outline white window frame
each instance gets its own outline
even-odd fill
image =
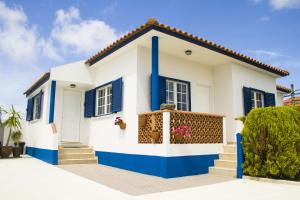
[[[37,113],[40,99],[40,95],[37,95],[33,97],[33,120],[37,120],[40,118],[37,118],[36,114],[37,116]]]
[[[96,89],[96,104],[95,115],[96,117],[105,115],[112,114],[112,84],[110,84]],[[101,97],[99,97],[99,92],[100,90],[104,90],[104,96],[102,96],[102,97],[104,100],[104,104],[100,106],[98,101]],[[99,111],[100,107],[104,107],[104,109],[103,113],[100,114]],[[108,94],[109,88],[111,88],[111,94]]]
[[[259,108],[264,107],[264,93],[262,92],[251,90],[251,104],[252,108]],[[258,99],[258,95],[261,95],[261,100]],[[258,106],[258,102],[261,102],[261,106]],[[252,98],[252,93],[253,95],[254,98]],[[252,103],[253,100],[254,106]]]
[[[168,84],[171,83],[173,84],[173,103],[171,104],[175,104],[175,109],[178,110],[177,105],[179,103],[177,98],[177,94],[183,92],[178,92],[177,84],[181,84],[186,86],[186,101],[184,102],[181,101],[180,103],[185,103],[186,105],[186,110],[184,110],[180,109],[183,111],[189,111],[189,84],[181,81],[169,80],[167,78],[166,83],[166,103],[170,103],[170,101],[168,99],[168,92],[169,92],[168,88]]]

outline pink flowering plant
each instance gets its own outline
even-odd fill
[[[181,126],[172,129],[172,133],[176,141],[181,142],[185,141],[189,141],[191,138],[191,128],[189,126],[185,125],[181,125]]]
[[[122,117],[116,117],[114,124],[117,125],[121,125],[119,124],[123,122],[124,121],[120,118]]]

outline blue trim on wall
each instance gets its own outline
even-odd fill
[[[157,36],[153,36],[152,39],[152,66],[151,85],[151,109],[152,111],[159,110],[160,107],[159,102],[159,80],[158,76],[159,72],[159,53],[158,38]]]
[[[239,133],[236,134],[237,150],[237,178],[242,178],[243,174],[242,164],[243,162],[243,156],[242,143],[241,145],[242,139],[242,135]]]
[[[183,156],[169,157],[156,156],[144,155],[131,154],[108,152],[100,151],[96,151],[96,155],[98,156],[98,160],[99,164],[101,164],[119,168],[136,172],[165,178],[169,178],[185,176],[208,173],[208,168],[214,165],[214,160],[219,158],[218,154],[204,155]]]
[[[29,147],[27,145],[26,150],[26,154],[30,155],[31,156],[46,162],[50,164],[57,165],[58,159],[58,150],[42,149],[41,148]]]
[[[56,85],[56,81],[52,80],[51,83],[50,99],[50,103],[49,116],[49,124],[52,123],[53,123],[54,119],[54,113],[55,101]]]

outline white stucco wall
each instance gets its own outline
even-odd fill
[[[164,144],[138,144],[138,113],[150,112],[150,86],[151,64],[151,53],[150,49],[140,46],[132,46],[126,50],[120,53],[111,55],[90,67],[86,66],[81,62],[65,65],[51,70],[51,80],[57,80],[54,121],[56,125],[58,133],[54,135],[48,122],[49,112],[49,98],[50,87],[49,82],[44,85],[44,105],[42,117],[40,120],[28,123],[28,130],[26,134],[28,146],[32,146],[42,148],[57,149],[61,136],[63,101],[63,93],[65,89],[69,89],[69,83],[77,83],[76,89],[82,92],[80,131],[80,142],[93,146],[96,151],[101,151],[148,155],[169,156],[195,155],[214,154],[222,152],[222,144],[199,144],[173,145],[169,144],[169,134],[164,135]],[[267,73],[260,72],[256,70],[244,67],[236,63],[231,63],[219,66],[207,66],[197,62],[191,61],[159,52],[159,74],[168,77],[192,82],[191,83],[191,106],[193,112],[202,112],[219,114],[227,116],[225,123],[226,129],[227,141],[234,141],[236,132],[240,131],[241,127],[240,123],[233,119],[244,114],[243,107],[243,100],[242,87],[245,86],[259,89],[276,94],[276,78]],[[123,108],[122,112],[105,116],[90,118],[84,118],[83,114],[84,104],[84,91],[91,89],[112,81],[121,77],[123,78]],[[115,116],[121,116],[123,120],[128,124],[126,130],[120,130],[119,127],[114,125]],[[37,89],[33,95],[39,91]]]
[[[121,77],[123,78],[123,107],[122,112],[105,116],[97,117],[90,119],[85,119],[83,120],[90,124],[89,130],[89,145],[93,146],[96,151],[103,151],[124,153],[152,155],[165,155],[165,148],[161,145],[148,145],[138,144],[138,123],[137,102],[138,95],[137,91],[139,87],[137,83],[137,48],[132,48],[126,52],[111,59],[107,62],[97,63],[90,72],[93,74],[94,86],[92,87],[96,87]],[[114,125],[115,116],[121,116],[124,121],[126,122],[127,126],[125,130],[121,130],[119,127]]]
[[[52,68],[50,71],[50,78],[51,80],[62,81],[72,83],[78,83],[82,85],[86,84],[87,85],[92,85],[92,76],[90,72],[89,73],[89,69],[84,63],[84,61],[80,61],[72,63],[71,63],[56,67]]]
[[[234,100],[233,93],[233,87],[232,66],[229,64],[225,64],[227,65],[215,66],[213,70],[214,86],[214,103],[215,113],[221,114],[226,116],[226,134],[227,138],[225,138],[229,141],[232,141],[233,136],[232,136],[235,131],[233,124],[235,123],[233,109],[234,109],[233,98]]]
[[[202,64],[173,56],[160,52],[159,55],[159,75],[191,82],[191,107],[193,112],[197,112],[214,113],[214,98],[213,75],[213,68]],[[138,48],[138,94],[139,92],[137,108],[138,112],[146,112],[150,111],[150,86],[151,64],[151,49],[140,46]]]
[[[283,93],[279,91],[277,91],[276,105],[281,106],[283,105],[284,97],[284,93]]]
[[[26,143],[26,146],[34,147],[38,148],[51,149],[55,150],[58,148],[57,139],[57,134],[53,134],[52,131],[51,126],[48,122],[49,116],[49,111],[50,95],[49,97],[50,89],[50,85],[49,81],[45,83],[41,86],[41,87],[34,91],[29,97],[31,97],[35,95],[40,92],[41,88],[44,92],[42,110],[42,114],[40,119],[31,121],[29,122],[25,121],[24,134],[24,139]]]
[[[159,52],[159,74],[168,77],[192,82],[191,83],[191,106],[193,112],[199,112],[214,113],[214,105],[213,98],[214,100],[213,73],[213,68],[208,66],[204,66],[199,63],[186,60]],[[140,46],[138,46],[137,57],[137,74],[138,72],[137,81],[137,103],[136,107],[137,113],[150,112],[150,86],[151,64],[151,49]],[[153,155],[173,156],[196,155],[215,154],[221,152],[223,144],[189,144],[179,145],[169,144],[169,140],[170,135],[166,134],[164,137],[164,144],[159,146],[157,143],[155,149],[159,151]],[[151,147],[154,144],[140,145],[141,146]],[[158,147],[162,146],[162,150]]]
[[[275,99],[277,99],[276,82],[276,76],[271,74],[267,72],[255,70],[238,64],[236,63],[232,63],[232,69],[233,91],[233,103],[234,107],[233,112],[233,116],[234,118],[245,115],[244,114],[244,109],[243,92],[242,90],[243,86],[249,87],[261,90],[267,92],[276,94],[275,95]],[[236,121],[233,125],[233,130],[235,130],[235,133],[240,132],[242,128],[242,125],[240,121]],[[235,137],[232,138],[235,140]]]

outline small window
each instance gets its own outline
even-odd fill
[[[107,85],[109,86],[102,87],[96,90],[96,116],[99,116],[112,113],[111,111],[112,103],[112,85]]]
[[[263,94],[262,92],[255,91],[251,91],[251,102],[252,108],[257,108],[264,107]]]
[[[175,104],[177,110],[187,111],[189,109],[188,100],[188,86],[186,83],[177,81],[169,80],[167,80],[166,85],[166,103],[169,104]]]
[[[41,113],[39,104],[40,102],[40,95],[35,95],[37,96],[33,97],[33,120],[41,118],[40,117],[40,111]]]

